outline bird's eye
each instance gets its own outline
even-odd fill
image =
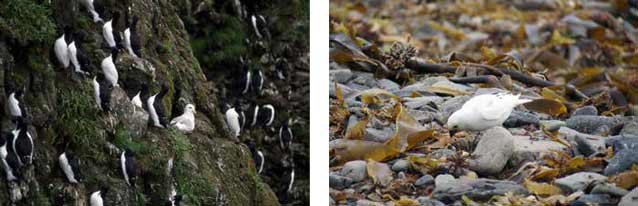
[[[455,129],[458,129],[458,125],[455,125],[451,128]]]

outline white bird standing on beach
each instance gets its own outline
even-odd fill
[[[519,105],[533,101],[528,99],[519,99],[520,95],[521,94],[515,95],[507,93],[497,93],[495,94],[485,94],[476,96],[467,101],[463,106],[449,117],[446,126],[451,131],[461,130],[482,131],[493,127],[502,125],[504,121],[508,118],[514,108]]]

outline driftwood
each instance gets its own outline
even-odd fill
[[[467,66],[473,66],[490,74],[497,76],[501,76],[504,74],[510,75],[512,79],[516,80],[529,85],[545,87],[557,85],[553,82],[541,79],[535,78],[515,70],[506,69],[502,68],[497,68],[487,65],[476,64],[472,64]],[[431,64],[412,60],[408,62],[407,67],[408,68],[419,73],[454,73],[458,67],[442,64]]]
[[[450,78],[449,80],[456,83],[470,84],[479,83],[487,84],[493,87],[502,88],[504,88],[497,77],[493,75],[479,75],[481,76],[467,77],[458,77]]]

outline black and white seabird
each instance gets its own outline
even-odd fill
[[[256,35],[260,39],[264,38],[264,36],[265,34],[267,38],[269,36],[266,26],[267,24],[266,19],[261,15],[253,15],[255,14],[251,15],[251,22]]]
[[[118,50],[116,49],[111,49],[111,51],[110,55],[103,59],[101,63],[101,67],[105,77],[110,83],[110,84],[116,86],[114,87],[119,87],[118,80],[118,72],[114,63],[117,58],[118,54]]]
[[[152,121],[153,126],[161,128],[165,128],[166,123],[164,119],[164,110],[163,99],[166,94],[169,90],[167,85],[166,84],[162,84],[161,89],[158,93],[148,98],[147,103],[148,110]]]
[[[236,137],[240,136],[241,128],[239,119],[239,115],[236,111],[234,107],[226,110],[225,115],[227,124],[231,131],[234,135]]]
[[[290,178],[287,191],[289,193],[291,193],[293,188],[295,177],[295,172],[294,168],[293,168],[290,174]]]
[[[291,129],[289,126],[290,119],[289,121],[284,122],[282,126],[280,127],[279,131],[279,135],[280,147],[283,149],[290,148],[291,143],[294,137]]]
[[[23,118],[19,118],[17,122],[17,128],[12,131],[13,135],[12,147],[16,155],[17,155],[19,164],[23,166],[31,164],[33,157],[34,145],[32,137],[28,131],[28,127],[29,123]]]
[[[76,158],[74,154],[68,151],[64,151],[66,152],[63,152],[59,155],[58,160],[60,167],[64,173],[67,179],[70,183],[77,184],[79,181],[79,162],[77,158]]]
[[[258,174],[259,174],[263,171],[265,160],[263,153],[259,150],[257,150],[254,142],[250,142],[249,144],[249,148],[251,152],[255,165],[256,169],[257,167]]]
[[[110,110],[110,105],[111,93],[113,89],[113,87],[110,82],[106,81],[103,76],[104,75],[99,74],[93,78],[92,82],[94,89],[94,97],[97,105],[101,110],[105,112],[109,112]]]
[[[130,23],[129,24],[128,13],[127,11],[126,16],[126,21],[127,27],[124,32],[124,46],[130,55],[137,58],[141,58],[141,52],[140,37],[138,33],[137,32],[136,26],[138,21],[139,20],[137,16],[133,16],[132,22]],[[130,11],[130,6],[129,9]]]
[[[72,40],[70,44],[68,46],[68,53],[70,61],[74,67],[74,71],[81,74],[89,74],[81,69],[83,68],[88,68],[88,65],[90,61],[83,52],[80,48],[81,40],[81,38],[77,38]]]
[[[90,206],[104,206],[104,202],[103,197],[108,193],[109,189],[108,187],[102,187],[101,189],[92,193],[90,197]]]
[[[259,70],[253,73],[255,74],[252,75],[251,84],[251,88],[255,93],[260,94],[261,91],[263,86],[264,80],[263,74],[261,70]]]
[[[112,49],[117,49],[117,46],[119,38],[117,31],[114,30],[115,26],[114,24],[118,21],[119,15],[116,11],[113,15],[112,19],[108,21],[103,25],[103,29],[102,34],[107,45],[109,47]]]
[[[195,119],[194,114],[196,113],[195,106],[192,104],[187,104],[184,109],[184,113],[181,115],[171,120],[170,123],[171,127],[175,128],[181,131],[187,132],[191,132],[194,130],[195,126]]]
[[[90,13],[94,23],[101,22],[103,21],[99,15],[100,14],[96,11],[93,0],[82,0],[80,1],[83,5],[88,11]]]
[[[10,141],[10,134],[7,134],[3,133],[0,137],[0,160],[2,163],[4,170],[6,174],[7,181],[14,181],[18,179],[14,173],[14,169],[11,167],[7,161],[7,157],[9,156],[9,151],[7,148],[8,141]]]
[[[22,110],[23,110],[19,100],[22,97],[23,93],[21,89],[17,89],[17,90],[11,93],[8,98],[8,105],[10,113],[12,117],[22,117],[23,115]]]
[[[248,114],[249,119],[251,123],[250,124],[251,127],[253,127],[257,125],[259,112],[260,108],[258,105],[254,104],[249,107]]]
[[[259,112],[257,115],[259,124],[262,125],[267,126],[271,126],[275,118],[275,111],[274,107],[270,104],[265,104],[267,105],[263,105],[259,108]]]
[[[134,187],[135,179],[137,178],[138,174],[138,170],[134,152],[127,148],[121,155],[120,158],[121,166],[124,178],[126,182],[129,186],[133,185]]]
[[[180,206],[181,204],[182,199],[182,195],[181,194],[177,194],[176,189],[175,191],[174,185],[173,187],[170,194],[168,198],[168,202],[167,202],[166,206]]]
[[[244,94],[248,93],[251,87],[250,86],[252,78],[251,79],[252,73],[249,69],[248,72],[247,70],[244,76],[243,74],[242,81],[240,81],[244,83],[242,88],[243,88],[241,93]]]
[[[70,38],[71,34],[71,28],[67,26],[65,27],[64,28],[64,33],[55,41],[54,46],[54,52],[56,57],[58,61],[63,67],[63,68],[67,68],[70,64],[70,61],[68,53],[68,43],[67,43]]]

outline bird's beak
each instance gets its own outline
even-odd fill
[[[450,137],[452,137],[459,131],[456,129],[449,129],[449,133]]]

